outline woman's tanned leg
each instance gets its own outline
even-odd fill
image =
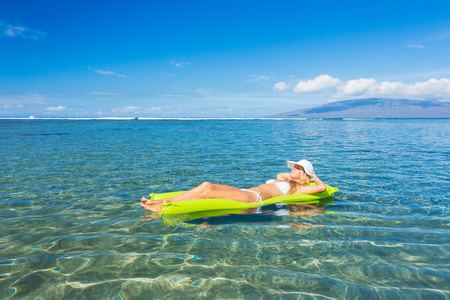
[[[141,205],[145,208],[154,211],[160,211],[162,208],[162,203],[167,203],[181,201],[185,200],[217,198],[230,199],[245,202],[252,202],[256,201],[256,195],[250,192],[244,191],[234,187],[223,185],[214,184],[207,182],[205,182],[197,187],[184,193],[172,198],[164,200],[151,200],[144,198],[140,201],[142,201]]]

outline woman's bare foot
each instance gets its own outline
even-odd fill
[[[141,203],[149,205],[156,204],[160,204],[164,203],[164,200],[158,200],[148,199],[144,197],[143,198],[142,196]]]
[[[163,206],[162,203],[149,204],[141,203],[140,205],[146,209],[155,212],[161,212],[163,210]]]

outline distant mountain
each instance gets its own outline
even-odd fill
[[[328,118],[341,118],[345,117],[356,118],[450,118],[450,103],[446,102],[424,101],[400,99],[372,98],[365,99],[349,100],[334,102],[324,105],[311,108],[296,110],[268,116],[271,117]]]

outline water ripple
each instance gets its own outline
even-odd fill
[[[2,199],[0,206],[0,293],[2,299],[103,298],[123,299],[178,298],[389,299],[448,299],[450,276],[450,204],[447,192],[450,186],[449,165],[449,120],[159,120],[134,121],[0,120],[0,195]],[[240,214],[209,217],[186,215],[160,217],[144,211],[138,204],[141,197],[151,192],[164,192],[188,189],[203,181],[234,185],[243,188],[259,184],[286,170],[284,160],[302,158],[313,160],[317,174],[326,182],[339,188],[333,202],[322,207],[273,205]]]

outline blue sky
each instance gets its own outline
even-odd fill
[[[202,1],[42,1],[1,0],[0,8],[0,117],[20,117],[32,115],[39,117],[257,117],[349,99],[376,97],[450,101],[450,1]]]

